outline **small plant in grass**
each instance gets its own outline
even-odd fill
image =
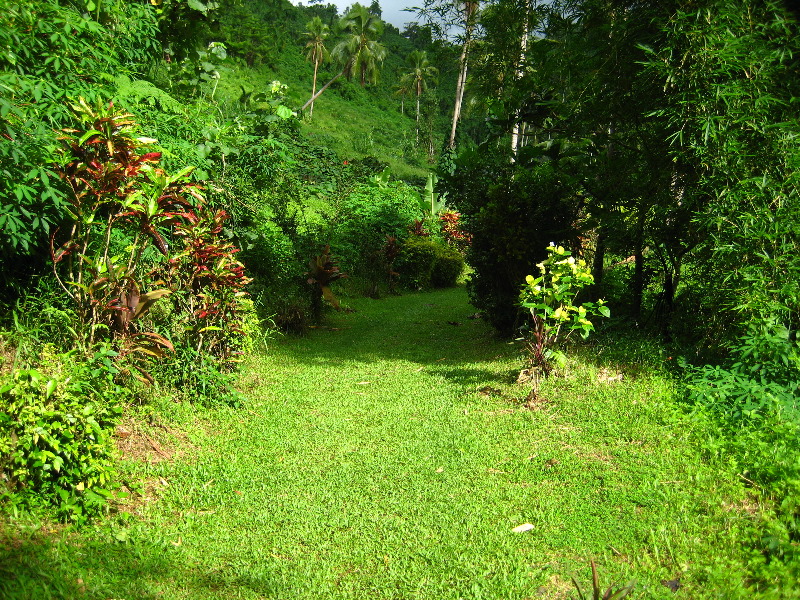
[[[312,297],[311,301],[313,317],[316,323],[321,322],[322,302],[323,297],[337,310],[341,310],[341,305],[329,286],[332,282],[348,276],[341,272],[336,262],[330,251],[330,245],[325,245],[320,254],[314,257],[309,261],[308,284],[312,286]]]
[[[574,577],[571,579],[577,590],[579,600],[589,600],[590,597],[593,600],[621,600],[629,596],[633,591],[635,585],[634,581],[629,582],[626,586],[615,590],[613,582],[604,592],[600,585],[597,569],[594,560],[590,561],[592,573],[592,592],[591,596],[585,595]]]
[[[536,392],[539,374],[546,376],[556,367],[563,367],[567,361],[562,346],[576,330],[585,338],[595,329],[589,317],[610,317],[610,311],[603,300],[575,305],[576,298],[584,287],[593,283],[593,276],[583,259],[576,259],[563,247],[552,244],[547,247],[548,257],[538,265],[540,277],[528,275],[520,293],[520,305],[530,312],[531,320],[523,329],[523,342],[534,378]]]
[[[163,361],[155,367],[154,372],[159,380],[169,381],[178,392],[178,397],[206,407],[225,405],[233,407],[241,407],[245,401],[245,397],[235,389],[236,373],[224,368],[214,356],[205,351],[198,351],[192,344],[176,344],[175,350],[168,360]]]

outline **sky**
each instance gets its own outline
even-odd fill
[[[422,5],[422,0],[378,0],[382,10],[382,19],[398,28],[402,32],[406,23],[421,20],[414,13],[408,12],[403,12],[403,9],[410,6]],[[346,8],[350,6],[358,0],[323,0],[323,4],[331,3],[337,6],[339,14],[343,15]],[[360,0],[360,3],[368,7],[373,0]],[[301,3],[296,0],[291,0],[296,4]],[[303,4],[310,4],[307,0]]]

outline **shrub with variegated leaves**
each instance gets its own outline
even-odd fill
[[[547,249],[547,258],[538,265],[540,276],[528,275],[520,293],[520,305],[529,311],[531,319],[523,328],[523,340],[531,367],[546,375],[550,373],[554,366],[564,366],[566,357],[561,349],[568,338],[577,330],[585,339],[595,327],[589,318],[610,316],[610,311],[603,300],[575,305],[578,294],[584,287],[593,283],[593,277],[584,260],[573,257],[570,252],[562,247],[551,244]]]

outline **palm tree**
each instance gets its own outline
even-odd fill
[[[306,59],[314,64],[314,71],[312,89],[312,99],[309,113],[309,117],[313,116],[314,99],[316,92],[316,88],[318,68],[320,64],[330,59],[330,54],[325,45],[325,40],[329,36],[330,32],[328,25],[322,22],[321,18],[317,16],[307,23],[307,31],[303,33],[308,39],[305,47],[307,50]]]
[[[304,105],[301,110],[307,107],[335,81],[343,75],[350,80],[357,73],[362,87],[368,82],[377,83],[379,67],[386,55],[386,48],[377,41],[383,31],[383,23],[376,15],[372,14],[362,5],[355,3],[346,16],[341,19],[339,26],[348,35],[332,50],[331,55],[343,68]]]
[[[406,97],[412,92],[413,86],[413,81],[410,74],[407,73],[401,76],[395,89],[395,94],[401,97],[401,114],[404,114],[404,102]]]
[[[376,83],[378,78],[378,66],[386,56],[386,49],[376,40],[383,34],[383,22],[362,5],[356,3],[342,20],[341,25],[342,29],[348,32],[347,37],[334,48],[333,54],[345,65],[344,74],[349,80],[357,73],[363,87],[368,80],[372,83]]]
[[[430,65],[426,51],[415,50],[409,54],[407,61],[411,66],[411,70],[407,72],[406,77],[409,77],[412,87],[416,96],[416,116],[417,128],[416,132],[417,142],[419,141],[420,96],[427,88],[429,78],[435,77],[438,73],[438,69]]]

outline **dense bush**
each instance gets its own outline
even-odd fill
[[[465,267],[465,263],[463,255],[455,249],[437,244],[435,261],[431,275],[431,285],[437,288],[452,287],[456,285]]]
[[[411,236],[401,245],[399,254],[395,264],[395,269],[399,276],[399,281],[402,286],[414,289],[426,289],[432,287],[450,287],[455,286],[464,269],[465,264],[463,256],[457,251],[427,237],[417,236]]]
[[[494,159],[486,157],[491,148],[483,148],[481,153],[475,150],[464,150],[454,161],[452,171],[442,175],[443,191],[447,191],[449,203],[460,212],[463,231],[472,238],[465,257],[474,271],[468,283],[468,289],[472,301],[498,330],[510,335],[517,322],[519,284],[545,256],[545,248],[553,242],[571,246],[578,236],[575,230],[579,207],[573,182],[559,167],[557,161],[524,163],[519,160],[513,167],[503,152],[496,152]]]
[[[249,270],[256,279],[258,288],[265,288],[275,291],[288,289],[296,278],[302,271],[293,242],[274,221],[264,220],[250,229],[241,232],[240,238],[244,240],[243,249],[241,256],[243,261],[248,265]]]
[[[437,257],[437,245],[433,241],[417,236],[411,236],[402,245],[395,265],[395,269],[399,275],[399,280],[402,286],[417,289],[424,289],[431,286],[431,279]]]
[[[332,236],[332,247],[339,258],[342,270],[352,277],[357,277],[366,281],[368,294],[373,295],[378,293],[380,285],[388,281],[389,268],[384,251],[388,236],[402,241],[408,234],[407,227],[420,213],[418,193],[404,183],[390,183],[385,185],[359,184],[340,202]]]
[[[79,353],[55,354],[47,352],[40,358],[46,369],[22,369],[0,379],[0,471],[3,481],[0,485],[0,496],[16,504],[27,505],[43,504],[55,507],[61,519],[80,520],[101,510],[115,485],[116,473],[111,435],[124,403],[128,398],[128,391],[114,382],[119,370],[115,363],[118,354],[106,346],[101,346],[87,359]]]
[[[726,418],[734,421],[772,414],[784,415],[800,422],[800,347],[790,331],[774,320],[770,325],[752,326],[749,332],[730,348],[734,360],[730,365],[706,365],[688,370],[688,398],[694,402],[709,407]]]
[[[4,4],[0,19],[0,45],[8,50],[0,55],[0,122],[2,129],[0,142],[0,257],[6,264],[15,263],[20,270],[41,264],[37,257],[44,256],[48,234],[64,219],[66,204],[64,190],[51,166],[55,160],[56,130],[70,120],[68,101],[80,95],[90,98],[109,92],[105,73],[132,74],[140,72],[156,52],[156,19],[153,7],[146,4],[124,2],[104,3],[102,9],[91,15],[66,3],[55,0],[32,2],[13,0]],[[13,256],[30,256],[34,260],[14,261]],[[4,268],[0,274],[7,277],[10,273]]]

